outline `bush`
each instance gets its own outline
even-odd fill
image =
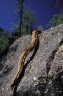
[[[58,25],[63,23],[63,13],[60,14],[52,16],[54,17],[49,21],[48,27],[49,26],[50,27],[54,27]]]
[[[14,36],[11,34],[7,37],[9,44],[12,44],[15,39],[15,36]]]
[[[13,41],[15,40],[15,37],[11,34],[9,32],[5,32],[1,27],[0,29],[0,58],[1,56],[1,55],[7,52],[10,44],[14,42]]]
[[[0,37],[0,57],[2,55],[4,51],[9,45],[8,40],[6,38],[2,37]]]

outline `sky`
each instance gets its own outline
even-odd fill
[[[37,26],[42,25],[44,26],[47,25],[50,20],[53,16],[54,15],[60,13],[60,9],[56,8],[55,4],[55,0],[25,0],[25,8],[31,10],[35,18],[36,18],[35,27],[39,27]],[[16,8],[16,0],[0,0],[0,27],[4,28],[4,30],[11,32],[13,31],[12,27],[14,23],[15,23],[17,19]]]

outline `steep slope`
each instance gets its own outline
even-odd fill
[[[16,94],[18,95],[16,96],[43,96],[41,95],[48,96],[63,96],[62,85],[63,84],[62,79],[62,75],[63,71],[62,72],[63,66],[63,44],[62,46],[63,42],[63,26],[62,24],[56,27],[51,28],[48,30],[42,32],[39,36],[39,46],[36,51],[34,50],[28,55],[25,61],[25,65],[27,64],[26,68],[25,66],[25,70],[24,72]],[[30,35],[26,35],[24,36],[23,36],[19,38],[10,46],[9,51],[6,56],[3,57],[1,63],[0,61],[0,66],[4,66],[0,69],[0,96],[11,96],[10,90],[10,86],[14,78],[15,74],[17,71],[18,64],[19,58],[20,55],[23,50],[24,49],[25,49],[30,42],[31,41],[31,37]],[[61,74],[60,77],[61,79],[57,79],[59,78],[59,74]],[[59,81],[59,85],[58,83]]]

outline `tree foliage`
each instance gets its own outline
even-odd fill
[[[3,37],[0,36],[0,57],[4,51],[9,45],[9,43],[7,39]]]
[[[22,27],[22,22],[23,14],[23,10],[24,0],[16,0],[17,4],[18,13],[17,11],[19,19],[19,29],[21,35]]]
[[[7,50],[9,46],[15,39],[13,35],[8,32],[7,32],[2,28],[0,26],[0,57],[6,50],[7,52]]]
[[[41,31],[45,30],[43,29],[45,28],[41,25],[39,25],[37,29]]]
[[[17,7],[16,7],[18,11],[17,12],[18,17],[18,21],[16,25],[14,26],[15,30],[15,35],[19,37],[23,34],[28,34],[32,31],[35,19],[31,11],[27,10],[24,5],[25,1],[26,0],[16,0],[17,4]]]
[[[57,15],[56,16],[55,14],[49,22],[48,26],[50,27],[54,27],[58,25],[63,23],[63,13]]]
[[[23,21],[22,19],[23,23],[22,25],[23,31],[24,32],[27,34],[31,33],[32,29],[33,31],[33,27],[35,20],[35,19],[31,11],[27,10],[24,10],[23,17]]]
[[[14,35],[18,37],[19,37],[23,34],[30,34],[33,29],[34,24],[35,20],[35,19],[31,11],[24,9],[23,12],[22,23],[21,28],[21,32],[20,34],[19,22],[15,25],[14,24],[15,31]]]

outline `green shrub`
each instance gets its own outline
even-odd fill
[[[9,45],[8,40],[6,38],[2,37],[0,37],[0,56]]]
[[[52,16],[54,17],[49,21],[48,27],[49,26],[50,27],[54,27],[58,25],[63,23],[63,13],[60,14]]]

